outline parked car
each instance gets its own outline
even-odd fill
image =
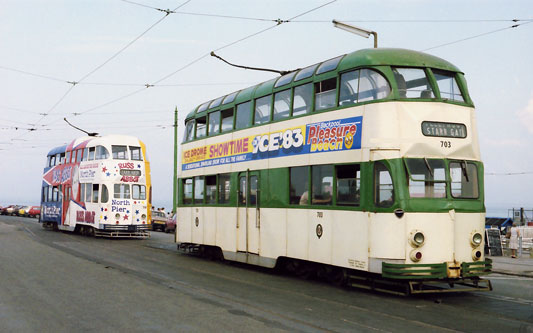
[[[173,214],[172,217],[169,217],[166,222],[165,232],[170,233],[175,233],[176,227],[176,214]]]
[[[31,207],[32,206],[20,206],[20,208],[14,213],[19,216],[27,216],[27,211],[28,213]]]
[[[39,218],[41,213],[41,207],[39,206],[31,206],[28,212],[27,211],[27,216],[31,217],[32,218]]]
[[[20,208],[20,206],[16,205],[10,205],[6,207],[2,210],[2,215],[15,215],[15,214]]]
[[[158,230],[163,231],[165,231],[167,218],[165,212],[159,211],[153,211],[151,212],[152,218],[152,222],[151,220],[152,226],[152,230],[154,231]]]

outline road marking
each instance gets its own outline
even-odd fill
[[[25,227],[24,228],[25,230],[33,236],[31,237],[36,237],[36,236],[29,228]]]

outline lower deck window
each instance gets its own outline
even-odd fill
[[[186,204],[190,204],[192,203],[193,187],[193,183],[192,179],[185,179],[183,182],[183,203]]]
[[[354,165],[344,165],[336,166],[337,192],[337,205],[356,206],[360,206],[360,166],[356,164]]]
[[[130,190],[130,185],[128,184],[115,184],[114,187],[114,198],[117,199],[130,199],[131,195]]]
[[[146,187],[143,185],[134,185],[136,184],[132,185],[133,199],[136,200],[146,200]]]
[[[394,202],[394,192],[392,178],[390,172],[383,162],[376,162],[374,166],[374,201],[376,206],[381,207],[387,208],[392,206]]]
[[[479,198],[478,181],[478,177],[477,168],[474,163],[462,161],[458,162],[450,162],[451,189],[451,193],[452,197],[457,198]]]

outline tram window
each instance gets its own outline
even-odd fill
[[[95,147],[92,147],[88,148],[88,159],[86,159],[90,161],[95,159]]]
[[[204,199],[204,178],[200,176],[201,177],[194,177],[194,202],[195,204],[199,204],[203,203]]]
[[[114,198],[117,199],[130,199],[131,195],[130,190],[130,185],[128,184],[114,184]]]
[[[342,165],[336,166],[337,192],[336,201],[337,205],[343,205],[360,206],[360,165],[356,164],[351,165]]]
[[[409,194],[411,198],[446,198],[446,177],[444,160],[440,159],[409,158],[405,160],[408,173],[408,178]]]
[[[112,153],[113,159],[118,159],[125,160],[128,158],[127,153],[127,146],[119,145],[112,145]]]
[[[312,105],[312,101],[313,87],[312,83],[307,83],[309,84],[302,85],[294,88],[293,110],[292,115],[297,116],[302,114],[306,114],[311,112]]]
[[[55,157],[55,161],[54,165],[58,165],[61,164],[61,156],[60,154],[56,154]]]
[[[220,131],[220,127],[221,113],[220,111],[216,111],[209,114],[209,122],[208,135],[210,136],[218,134]]]
[[[186,204],[191,204],[192,202],[193,188],[193,184],[192,179],[186,179],[184,180],[183,181],[183,203]]]
[[[65,153],[61,153],[60,156],[60,160],[59,164],[64,164],[65,162]]]
[[[101,160],[109,158],[109,153],[107,149],[103,146],[99,145],[97,147],[96,145],[95,159],[97,160]]]
[[[238,200],[238,204],[241,205],[246,205],[246,198],[247,200],[246,191],[246,178],[245,176],[241,176],[239,179],[239,183]]]
[[[316,72],[317,75],[323,73],[336,69],[338,64],[339,63],[343,56],[339,56],[339,57],[334,58],[326,61],[322,63],[319,67]]]
[[[104,184],[102,184],[101,193],[101,203],[107,203],[109,199],[109,193],[106,185]]]
[[[452,197],[457,198],[466,198],[473,199],[479,197],[478,182],[478,177],[477,168],[475,164],[470,162],[461,161],[459,162],[450,162],[451,189],[451,193]]]
[[[223,105],[229,103],[233,102],[235,98],[238,93],[239,92],[235,92],[233,93],[228,95],[223,99],[222,103]]]
[[[249,201],[250,205],[255,205],[257,204],[258,196],[258,176],[257,176],[254,175],[249,177],[250,188],[249,189]]]
[[[319,82],[315,83],[315,110],[321,110],[329,108],[335,106],[336,90],[336,78],[332,78]]]
[[[212,175],[214,176],[206,176],[205,179],[206,202],[208,204],[216,204],[216,194],[217,190],[216,183],[216,176]]]
[[[207,110],[208,106],[209,106],[210,102],[207,102],[201,105],[200,106],[197,111],[197,113],[203,112],[203,111]]]
[[[195,121],[193,120],[189,120],[186,124],[185,134],[184,139],[184,141],[189,141],[193,139],[194,137],[194,127]]]
[[[290,204],[303,205],[309,204],[308,199],[309,195],[308,180],[308,167],[294,167],[290,169],[290,178],[289,182],[290,186]]]
[[[71,152],[69,150],[67,153],[66,151],[66,156],[65,163],[68,164],[70,163],[71,156]]]
[[[251,124],[251,111],[250,113],[251,102],[247,102],[240,104],[237,106],[236,117],[235,125],[235,129],[240,129],[249,127]]]
[[[52,157],[51,156],[47,156],[47,158],[46,167],[50,167],[51,165],[51,161]]]
[[[94,203],[98,203],[99,195],[99,184],[93,184],[92,198],[92,202]]]
[[[229,203],[230,197],[230,174],[222,174],[217,177],[219,177],[219,181],[218,186],[219,186],[218,193],[219,191],[218,198],[218,203],[221,204]]]
[[[93,188],[91,183],[87,183],[86,185],[85,183],[85,202],[91,202],[92,194],[92,188]]]
[[[360,72],[359,84],[358,93],[358,102],[361,102],[386,98],[390,94],[391,88],[387,81],[382,75],[377,72],[373,70],[367,69],[362,69]]]
[[[438,70],[432,70],[436,80],[440,92],[441,98],[450,100],[455,101],[464,102],[464,99],[462,95],[456,80],[455,78],[455,74],[451,72],[442,71]]]
[[[48,201],[53,201],[53,188],[54,187],[50,186],[48,188],[48,197],[47,195]]]
[[[53,188],[52,197],[52,201],[55,202],[59,201],[59,191],[58,187],[54,186]]]
[[[391,207],[394,202],[394,192],[392,178],[390,173],[387,167],[381,162],[376,162],[374,166],[374,193],[375,197],[374,201],[376,206],[381,207]]]
[[[293,77],[295,76],[296,72],[293,72],[286,74],[278,79],[274,86],[275,88],[283,86],[291,82]]]
[[[206,122],[207,120],[205,116],[204,117],[198,118],[196,121],[196,138],[201,138],[206,136],[207,128],[207,124]]]
[[[142,157],[141,148],[139,147],[133,146],[129,146],[131,160],[142,161]]]
[[[51,167],[55,165],[55,156],[49,156],[50,160],[49,165],[49,167]]]
[[[85,184],[83,183],[81,183],[79,184],[80,188],[80,199],[79,197],[80,202],[84,202],[85,200]]]
[[[311,192],[312,196],[312,204],[317,205],[332,205],[333,189],[333,165],[317,165],[311,167],[312,177],[312,188]]]
[[[221,124],[221,132],[231,131],[233,128],[233,109],[227,109],[221,111],[221,119],[222,117]]]
[[[262,124],[267,122],[270,120],[270,116],[271,104],[272,95],[268,95],[258,99],[256,99],[255,104],[254,120],[254,124]]]
[[[273,116],[273,120],[277,120],[282,119],[288,117],[290,112],[291,98],[291,92],[290,90],[291,89],[279,92],[274,95],[274,103]]]
[[[88,159],[88,148],[84,148],[83,152],[82,161],[87,161]]]
[[[212,101],[211,104],[210,104],[208,109],[210,109],[216,107],[220,105],[224,97],[223,95],[222,97],[220,97]]]
[[[355,71],[348,72],[341,75],[340,91],[339,100],[339,105],[343,106],[345,105],[349,105],[357,103],[358,95],[359,83],[360,69]]]
[[[318,64],[316,64],[307,67],[299,71],[296,75],[294,79],[294,82],[307,78],[311,77],[315,71],[316,67],[317,69]]]
[[[400,98],[434,98],[434,94],[428,79],[424,70],[416,68],[393,68],[394,76],[397,82],[398,90]]]
[[[146,200],[146,187],[143,185],[134,185],[136,184],[132,185],[132,198],[135,200]]]
[[[46,202],[47,200],[47,195],[48,191],[47,186],[43,186],[45,187],[42,187],[41,200],[42,202]]]

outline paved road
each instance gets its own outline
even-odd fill
[[[279,274],[274,271],[240,264],[212,261],[176,252],[171,234],[155,233],[149,240],[113,240],[84,237],[73,234],[43,230],[34,219],[0,216],[0,331],[43,331],[47,332],[98,331],[234,331],[239,332],[312,331],[372,331],[397,332],[428,331],[507,332],[514,331],[533,332],[533,279],[501,275],[491,276],[495,290],[488,293],[467,293],[405,298],[351,289],[347,290],[318,281],[308,281]]]

